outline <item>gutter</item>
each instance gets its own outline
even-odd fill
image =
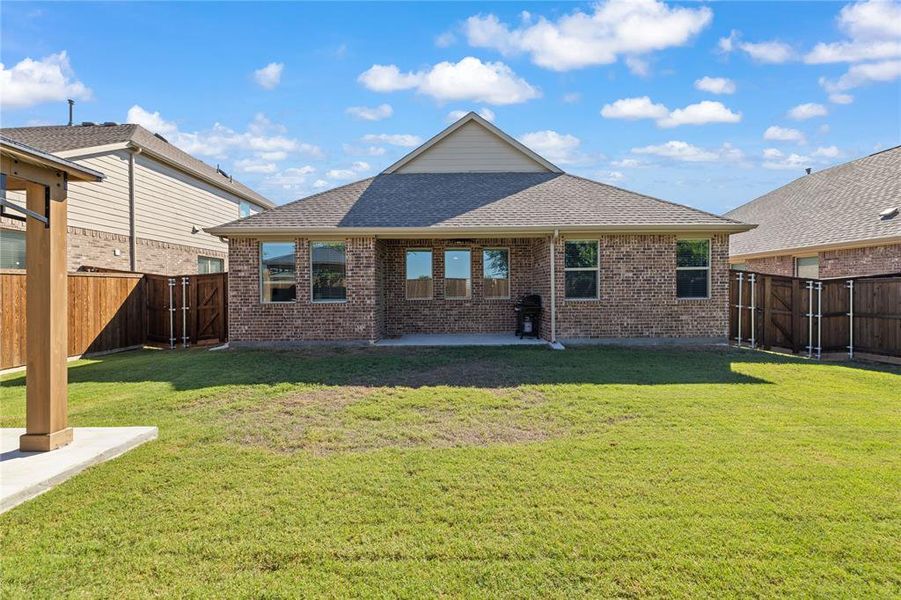
[[[203,229],[212,235],[224,237],[321,236],[364,237],[461,237],[501,235],[508,237],[519,235],[526,237],[544,236],[563,233],[620,233],[624,234],[645,233],[736,233],[752,230],[756,225],[738,223],[682,224],[663,223],[659,224],[624,225],[603,225],[593,224],[558,226],[547,225],[507,227],[296,227],[254,227],[225,225]]]

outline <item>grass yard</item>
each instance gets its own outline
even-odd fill
[[[558,352],[528,347],[425,350],[356,349],[279,352],[142,351],[77,362],[70,369],[70,421],[73,426],[158,425],[161,438],[85,473],[0,517],[3,597],[116,597],[154,596],[331,597],[736,597],[759,596],[898,597],[901,593],[901,377],[899,369],[823,364],[750,352],[584,348]],[[5,376],[0,401],[0,425],[24,426],[24,377]]]

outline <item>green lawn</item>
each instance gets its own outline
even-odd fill
[[[554,352],[541,348],[430,350],[349,349],[272,352],[142,351],[74,363],[70,369],[70,419],[73,426],[158,425],[161,438],[87,472],[0,517],[3,597],[99,596],[386,597],[735,597],[759,596],[897,597],[901,594],[901,378],[899,369],[823,364],[751,352],[585,348]],[[24,378],[6,377],[0,401],[0,425],[24,425]]]

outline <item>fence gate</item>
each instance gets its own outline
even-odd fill
[[[227,338],[227,273],[212,273],[214,274],[166,276],[147,274],[148,340],[163,343],[171,347],[225,342]]]

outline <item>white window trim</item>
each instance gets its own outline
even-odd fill
[[[493,246],[491,247],[482,247],[482,297],[487,300],[507,300],[511,299],[512,289],[512,262],[510,248],[506,247]],[[508,271],[506,280],[508,281],[508,294],[505,296],[487,296],[484,292],[484,280],[486,279],[484,275],[484,269],[485,251],[489,251],[492,250],[504,250],[507,254],[507,265]]]
[[[345,280],[345,299],[337,299],[315,300],[313,288],[314,287],[313,274],[313,244],[318,243],[340,243],[344,246],[345,266],[345,278],[347,278],[347,244],[345,240],[308,240],[308,247],[309,261],[310,301],[311,304],[343,304],[348,302],[348,290]]]
[[[445,300],[472,300],[472,294],[473,281],[472,270],[472,248],[462,246],[458,247],[455,246],[451,247],[445,247],[443,250],[443,260],[444,264],[443,283],[445,292],[444,297]],[[447,287],[446,283],[447,279],[447,253],[455,251],[469,251],[469,290],[466,296],[454,296],[452,297],[447,295]]]
[[[430,301],[434,300],[434,284],[435,280],[434,271],[434,249],[429,247],[411,247],[404,249],[404,260],[405,274],[404,284],[405,300],[410,301]],[[430,252],[430,276],[432,283],[432,294],[427,298],[410,298],[407,294],[407,287],[406,282],[410,280],[407,277],[407,265],[406,258],[408,252],[417,252],[415,251]]]
[[[600,290],[601,286],[600,267],[601,260],[600,249],[600,241],[595,239],[565,239],[563,251],[564,275],[564,300],[578,302],[583,301],[592,302],[600,299]],[[565,278],[567,272],[581,272],[583,271],[589,272],[593,271],[597,273],[596,286],[596,293],[594,297],[578,297],[574,298],[566,295],[566,287]],[[595,243],[597,250],[597,265],[594,267],[566,267],[566,243],[586,243],[588,242]]]
[[[262,256],[264,244],[285,243],[294,245],[295,269],[295,290],[297,289],[297,267],[296,263],[297,241],[294,239],[290,240],[262,240],[259,242],[258,261],[259,259],[258,270],[259,294],[260,304],[295,304],[297,301],[297,295],[295,291],[295,299],[287,301],[268,301],[263,298],[263,288],[264,290],[262,275],[263,260]]]
[[[679,301],[700,301],[711,299],[711,284],[712,240],[711,238],[685,238],[681,237],[677,239],[677,246],[679,241],[706,241],[708,246],[707,267],[698,267],[694,266],[688,267],[678,267],[678,257],[677,262],[676,271],[685,270],[707,270],[707,286],[706,295],[702,297],[680,297],[678,294],[678,284],[676,284],[676,299]]]

